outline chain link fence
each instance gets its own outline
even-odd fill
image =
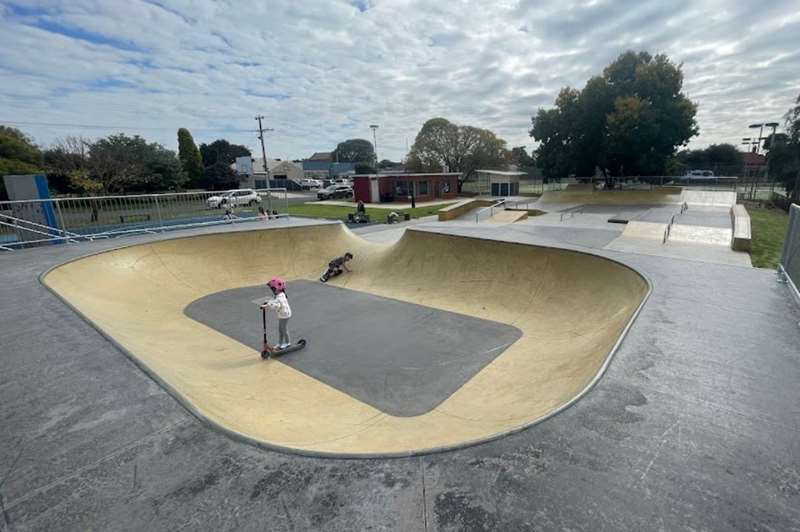
[[[575,177],[567,177],[555,179],[535,179],[519,177],[519,194],[525,196],[539,196],[547,192],[555,192],[563,190],[572,184],[592,184],[596,187],[612,187],[616,189],[640,189],[658,186],[675,186],[694,190],[727,191],[737,192],[738,201],[771,201],[775,198],[786,197],[786,192],[782,183],[768,180],[762,176],[756,175],[734,176],[656,176],[614,177],[607,180],[601,176]],[[486,192],[481,190],[475,179],[464,181],[461,192],[465,195],[479,195]]]
[[[790,216],[781,259],[778,268],[780,277],[787,282],[796,300],[800,305],[800,292],[797,291],[800,286],[800,206],[793,204],[790,208]]]
[[[227,223],[235,223],[288,215],[288,195],[285,187],[223,192],[199,192],[82,197],[66,197],[43,200],[0,201],[0,248],[5,250],[57,242],[74,242],[146,232],[158,232],[166,230]]]

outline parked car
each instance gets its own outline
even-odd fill
[[[301,179],[300,183],[301,187],[305,190],[315,189],[322,188],[323,184],[320,180],[309,178]]]
[[[318,191],[317,196],[319,200],[324,200],[338,198],[348,198],[353,197],[353,188],[347,185],[333,185]]]
[[[253,206],[261,203],[261,197],[252,189],[240,189],[229,191],[220,195],[216,195],[212,196],[207,199],[207,204],[209,208],[221,208],[225,206],[245,206],[243,205]]]
[[[684,177],[688,179],[697,179],[714,178],[714,172],[707,170],[692,170],[688,171]]]

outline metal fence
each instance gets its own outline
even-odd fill
[[[66,197],[43,200],[0,201],[0,249],[7,250],[51,243],[74,242],[114,237],[122,235],[228,223],[236,223],[288,215],[288,195],[285,188],[256,189],[257,196],[236,196],[223,200],[225,192],[198,192],[85,197]]]
[[[780,278],[788,284],[796,300],[800,305],[800,292],[797,291],[800,286],[800,206],[793,204],[790,208],[790,216],[782,254],[778,268]]]
[[[616,188],[625,189],[631,188],[640,189],[644,187],[667,186],[678,186],[697,190],[736,191],[738,200],[754,200],[769,201],[775,196],[786,196],[786,191],[780,182],[768,181],[763,177],[755,176],[745,176],[727,177],[723,176],[705,177],[671,176],[639,176],[637,177],[615,178],[610,180]],[[548,192],[561,191],[571,184],[596,184],[605,183],[605,178],[590,176],[588,177],[569,177],[545,180],[520,178],[519,183],[519,195],[537,196]],[[469,194],[479,194],[477,180],[463,182],[462,192]]]

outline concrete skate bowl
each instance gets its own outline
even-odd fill
[[[62,264],[43,275],[43,282],[90,322],[200,419],[238,439],[264,447],[314,455],[349,456],[401,456],[455,448],[496,438],[543,420],[573,403],[598,380],[650,290],[646,279],[628,267],[600,257],[571,251],[411,230],[397,243],[389,246],[367,243],[337,223],[314,226],[220,233],[157,241],[104,252]],[[425,307],[430,316],[445,313],[515,328],[521,333],[429,411],[407,416],[389,414],[320,379],[293,368],[285,358],[262,361],[257,350],[187,316],[185,311],[192,303],[223,291],[261,285],[269,276],[280,275],[295,283],[314,284],[326,262],[346,249],[354,252],[353,272],[331,280],[332,289],[353,291]],[[458,358],[469,346],[457,346],[458,330],[451,352],[427,354],[434,364],[462,365]],[[351,345],[363,355],[373,354],[376,360],[398,346],[389,345],[378,338],[372,345]],[[341,335],[356,334],[359,324],[342,308]],[[347,367],[350,352],[332,350],[324,354]],[[383,379],[380,364],[370,370],[372,379]],[[309,332],[309,347],[325,342]],[[261,324],[253,309],[253,327],[259,335]],[[301,361],[307,350],[285,355]],[[423,318],[407,334],[425,329]],[[295,307],[293,320],[301,318],[305,309]],[[401,385],[416,386],[413,377]],[[393,357],[402,359],[402,345]]]

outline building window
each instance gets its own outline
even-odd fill
[[[428,181],[418,181],[417,184],[417,192],[416,190],[417,195],[428,195],[429,193],[429,186]]]
[[[411,192],[410,193],[409,181],[396,181],[395,186],[395,192],[396,196],[409,196]]]

